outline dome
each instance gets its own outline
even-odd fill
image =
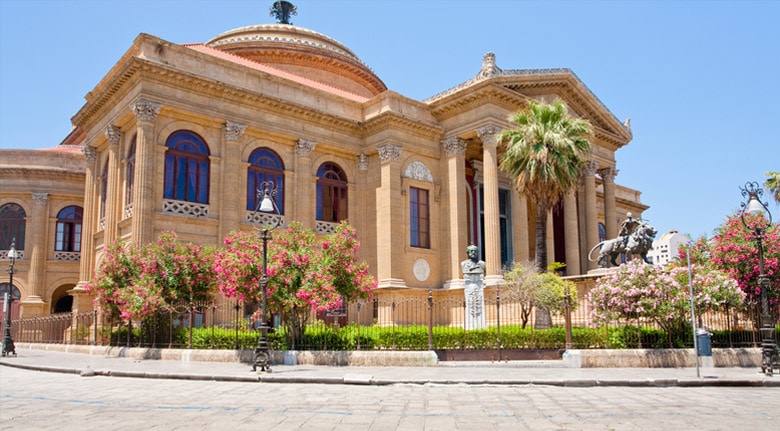
[[[288,24],[264,24],[244,27],[228,31],[209,40],[205,45],[217,49],[260,63],[272,66],[300,76],[367,97],[372,97],[386,90],[385,84],[354,53],[341,43],[323,34],[304,28]]]

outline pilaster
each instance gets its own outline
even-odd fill
[[[444,140],[442,144],[446,157],[447,188],[449,212],[449,219],[447,224],[449,239],[449,249],[448,264],[443,267],[445,273],[441,276],[447,280],[460,279],[460,262],[465,255],[468,244],[468,229],[467,204],[465,169],[465,159],[466,141],[457,137],[452,137]]]
[[[392,226],[397,227],[406,226],[402,219],[403,214],[400,203],[401,195],[401,185],[400,156],[403,148],[399,146],[391,143],[383,145],[378,148],[380,163],[380,186],[376,189],[377,277],[379,287],[407,287],[402,275],[402,269],[404,246],[407,237],[405,231],[399,235],[397,229],[387,228]]]
[[[617,238],[617,217],[615,191],[615,178],[619,171],[613,167],[609,167],[599,170],[599,173],[602,179],[604,190],[605,220],[606,238]]]
[[[246,174],[241,175],[241,141],[247,126],[239,123],[228,120],[223,127],[223,141],[224,154],[221,172],[222,176],[222,185],[221,196],[235,196],[231,199],[223,199],[220,217],[219,236],[220,243],[231,231],[238,229],[241,216],[246,207],[246,201],[240,198],[246,194],[239,192],[246,187],[246,183],[242,189],[239,178],[246,178]]]
[[[313,177],[311,162],[311,154],[316,147],[316,143],[310,140],[300,138],[296,143],[295,148],[295,193],[296,199],[289,199],[285,201],[294,204],[293,213],[293,218],[299,221],[305,229],[314,229],[315,221],[314,209],[316,208],[316,203],[312,196],[312,191],[315,187]],[[293,196],[291,193],[286,196]]]
[[[584,164],[583,171],[584,187],[585,199],[586,247],[588,250],[598,243],[598,230],[597,207],[597,203],[595,175],[598,166],[594,161],[590,161]],[[595,269],[597,266],[597,262],[588,261],[588,269]]]
[[[137,119],[137,128],[135,178],[133,219],[131,224],[133,239],[139,243],[146,243],[152,240],[153,233],[152,218],[154,197],[153,193],[155,180],[154,175],[155,144],[154,131],[156,119],[160,111],[161,106],[154,102],[139,100],[131,108]]]

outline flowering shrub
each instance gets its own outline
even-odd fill
[[[753,231],[746,229],[743,224],[740,216],[731,216],[718,230],[714,237],[711,252],[713,266],[726,272],[734,278],[749,300],[756,301],[760,298],[761,288],[758,284],[759,267],[758,248]],[[776,225],[772,225],[764,234],[763,243],[765,265],[764,269],[770,280],[768,295],[772,304],[778,304],[780,300],[780,247],[780,234]],[[746,215],[748,223],[754,223],[757,221]]]
[[[87,292],[95,295],[95,302],[113,317],[118,317],[125,321],[145,318],[158,311],[184,305],[188,310],[196,303],[206,303],[213,300],[214,284],[213,264],[210,251],[190,243],[183,244],[176,242],[176,234],[172,232],[162,232],[155,243],[140,245],[133,243],[116,242],[107,247],[93,279],[86,287]]]
[[[671,348],[674,338],[682,336],[690,319],[690,292],[687,267],[675,267],[668,271],[657,266],[647,265],[640,260],[633,260],[628,263],[620,266],[617,272],[599,279],[595,288],[588,293],[588,301],[591,305],[591,322],[596,325],[604,325],[616,320],[623,320],[627,323],[633,319],[647,318],[654,321],[667,333]],[[731,306],[738,306],[743,302],[744,296],[733,279],[726,274],[716,270],[711,270],[695,264],[692,268],[693,278],[694,304],[699,314],[712,310],[716,310]]]
[[[369,274],[367,264],[358,260],[356,256],[359,246],[354,229],[343,221],[333,233],[319,238],[310,230],[303,228],[300,223],[293,222],[287,228],[274,232],[274,237],[268,242],[267,281],[268,309],[280,315],[292,339],[296,340],[304,333],[307,321],[312,312],[332,310],[343,306],[343,301],[368,297],[376,286],[374,278]],[[242,302],[259,303],[263,297],[261,288],[263,247],[260,239],[250,233],[237,232],[225,239],[225,247],[216,253],[215,268],[219,289],[226,296],[235,297]]]

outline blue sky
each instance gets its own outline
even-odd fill
[[[294,24],[323,33],[345,44],[379,75],[390,89],[420,101],[476,76],[484,53],[492,51],[501,69],[571,68],[620,121],[631,117],[634,141],[617,152],[618,183],[642,191],[642,201],[651,207],[643,216],[663,233],[673,229],[695,237],[709,235],[742,202],[739,188],[747,181],[763,181],[768,170],[780,171],[780,139],[775,131],[780,123],[780,1],[563,1],[297,0],[298,15],[291,18]],[[272,0],[85,0],[0,0],[0,148],[46,148],[58,145],[71,129],[70,118],[82,107],[85,96],[125,52],[139,33],[148,33],[175,43],[201,43],[229,29],[275,21],[267,12]],[[770,208],[776,221],[780,219],[780,207],[770,200]]]

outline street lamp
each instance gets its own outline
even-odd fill
[[[270,223],[262,223],[262,228],[258,228],[261,232],[261,237],[263,244],[263,261],[262,274],[260,280],[260,286],[262,290],[261,317],[261,335],[254,353],[254,362],[252,370],[255,371],[259,366],[261,371],[271,371],[270,364],[270,360],[267,333],[268,335],[267,314],[267,245],[270,232],[281,224],[282,218],[278,217],[279,211],[276,201],[277,190],[274,181],[263,181],[257,191],[257,205],[255,209],[254,223],[261,221],[264,217],[261,213],[270,213],[276,216]]]
[[[775,327],[769,310],[768,293],[770,282],[769,276],[765,273],[763,249],[763,238],[765,231],[772,225],[772,218],[766,203],[761,202],[760,197],[764,194],[757,182],[749,182],[740,188],[742,196],[748,198],[747,202],[741,204],[742,210],[741,219],[744,226],[753,231],[758,250],[759,266],[758,284],[760,289],[762,314],[760,332],[762,340],[762,371],[768,376],[772,376],[774,364],[777,358],[777,346],[774,340]],[[746,214],[751,215],[751,220],[746,220]]]
[[[14,267],[15,261],[18,257],[18,253],[15,248],[15,239],[14,237],[7,255],[10,260],[10,264],[7,270],[10,278],[9,287],[6,298],[5,305],[5,322],[3,339],[2,344],[2,356],[8,356],[12,354],[16,356],[15,346],[11,334],[11,314],[13,299],[13,291],[14,287],[13,282]]]

